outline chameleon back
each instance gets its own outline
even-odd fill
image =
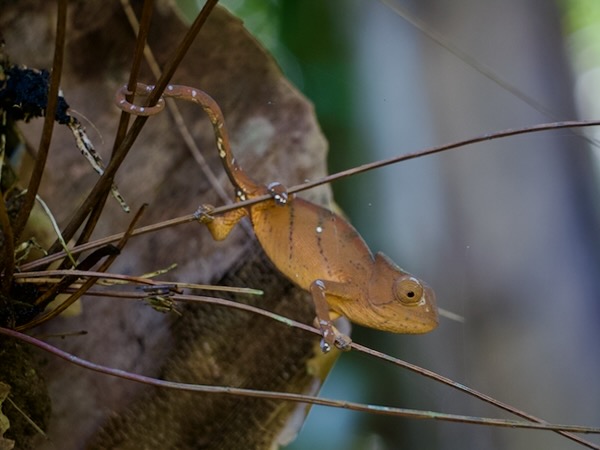
[[[251,218],[256,235],[266,253],[283,274],[302,288],[308,289],[313,281],[318,278],[334,281],[357,283],[368,281],[373,263],[373,256],[358,232],[345,220],[333,212],[299,198],[295,198],[283,207],[271,202],[254,205],[251,209]]]

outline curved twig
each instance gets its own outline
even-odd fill
[[[163,380],[136,374],[130,372],[93,363],[30,336],[8,329],[0,327],[0,334],[9,336],[35,346],[64,360],[84,368],[115,377],[148,385],[182,391],[225,394],[230,395],[306,403],[378,414],[417,419],[430,419],[482,425],[492,425],[502,427],[574,432],[600,434],[600,428],[558,424],[524,422],[522,421],[482,418],[470,416],[439,413],[435,412],[343,401],[317,397],[309,395],[231,387],[182,383]]]

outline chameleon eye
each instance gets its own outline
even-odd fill
[[[423,295],[423,285],[416,278],[409,276],[398,278],[394,285],[394,293],[397,299],[404,304],[409,305],[413,305],[419,303]]]

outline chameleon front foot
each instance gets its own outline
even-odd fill
[[[352,341],[350,337],[338,331],[330,321],[319,321],[319,327],[323,336],[320,343],[320,347],[323,353],[326,353],[330,351],[334,345],[337,348],[342,351],[350,351]]]
[[[277,205],[281,206],[285,206],[288,201],[288,195],[287,188],[278,182],[271,182],[267,187],[268,192],[275,201]]]
[[[200,222],[206,224],[214,221],[214,216],[211,214],[214,210],[214,206],[207,204],[201,204],[198,208],[194,214],[194,218]]]

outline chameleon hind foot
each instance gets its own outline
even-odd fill
[[[194,218],[200,222],[206,224],[214,221],[215,217],[211,214],[214,210],[214,206],[207,204],[201,204],[198,208],[194,214]]]
[[[343,351],[350,351],[351,349],[352,339],[348,336],[340,332],[334,327],[336,334],[335,344],[337,348]]]

